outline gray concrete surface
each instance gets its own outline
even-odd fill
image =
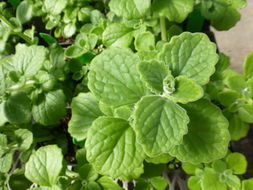
[[[248,53],[253,52],[253,0],[248,0],[248,4],[246,8],[240,10],[242,17],[241,15],[241,19],[237,24],[237,25],[228,31],[217,31],[213,29],[215,33],[216,38],[220,51],[231,57],[231,68],[238,70],[240,72],[242,72],[242,67],[244,60],[245,57]]]

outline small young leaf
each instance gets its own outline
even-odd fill
[[[48,145],[38,149],[36,152],[31,155],[25,167],[25,174],[26,178],[27,178],[34,183],[38,184],[42,186],[51,186],[57,183],[57,179],[61,171],[62,167],[63,156],[60,148],[59,148],[55,145]]]
[[[30,130],[24,129],[19,129],[14,132],[16,137],[16,140],[18,144],[19,148],[22,151],[24,151],[28,150],[33,142],[33,136],[32,132],[28,131]]]
[[[228,118],[229,122],[229,130],[231,138],[231,140],[237,141],[244,137],[246,137],[248,133],[250,127],[248,123],[243,122],[237,114],[234,114]]]
[[[215,65],[218,60],[218,56],[216,53],[216,47],[208,38],[205,34],[195,33],[191,33],[185,32],[178,36],[173,37],[169,43],[165,45],[162,51],[159,56],[169,67],[171,71],[173,76],[176,77],[180,75],[184,75],[191,79],[200,85],[205,85],[209,80],[210,76],[214,73],[215,69]]]
[[[237,92],[233,90],[228,89],[222,92],[218,93],[218,99],[222,105],[227,107],[234,103],[239,97],[240,99],[240,94]]]
[[[196,169],[199,168],[203,168],[203,165],[201,164],[193,164],[185,162],[182,163],[182,168],[186,173],[191,175],[195,174]]]
[[[57,15],[61,13],[66,6],[67,4],[67,0],[45,0],[44,2],[45,10],[46,12],[51,14],[53,15]]]
[[[163,164],[163,163],[165,164],[174,159],[173,157],[168,154],[162,154],[156,157],[146,157],[145,160],[146,162],[156,164]]]
[[[11,94],[11,95],[5,103],[4,106],[4,112],[5,116],[11,124],[12,123],[28,123],[31,119],[31,102],[30,100],[24,92],[20,91],[21,92],[16,92]]]
[[[127,49],[111,48],[106,50],[97,56],[93,59],[90,67],[90,71],[88,75],[88,86],[97,99],[107,104],[114,106],[118,106],[135,103],[144,95],[145,89],[139,74],[137,70],[137,65],[140,61],[138,57],[129,50]]]
[[[252,179],[243,180],[242,183],[242,190],[252,190],[253,188],[253,179],[251,178]]]
[[[227,190],[227,188],[226,184],[220,181],[219,178],[219,174],[215,172],[212,168],[205,168],[205,173],[203,177],[202,183],[201,185],[203,189],[208,190]]]
[[[13,156],[12,152],[9,152],[5,153],[0,151],[0,172],[3,173],[7,173],[11,168],[12,164]]]
[[[117,183],[113,181],[113,179],[107,176],[104,176],[100,178],[96,181],[103,187],[104,190],[123,190]]]
[[[203,96],[203,91],[202,87],[197,84],[192,80],[185,76],[180,76],[175,79],[175,91],[171,94],[166,96],[170,99],[175,102],[179,102],[185,104],[185,103],[197,101],[199,99]]]
[[[34,104],[32,108],[32,114],[35,121],[43,125],[53,125],[58,123],[59,121],[66,113],[65,96],[62,90],[54,90],[56,91],[51,91],[40,96],[39,96],[37,100]]]
[[[236,153],[231,153],[226,157],[226,161],[228,166],[228,168],[232,169],[234,174],[244,174],[246,172],[247,166],[247,162],[246,158],[243,154],[239,153],[238,153],[234,152]]]
[[[158,177],[154,177],[150,179],[150,182],[153,187],[157,190],[166,190],[164,189],[168,186],[168,182],[167,179],[163,178],[164,177],[156,176]]]
[[[245,59],[244,64],[244,75],[246,79],[247,80],[253,77],[253,52],[250,53],[250,55],[249,53]]]
[[[90,164],[85,164],[79,168],[78,172],[80,176],[83,180],[91,181],[95,181],[98,177],[98,174]]]
[[[137,36],[134,43],[135,47],[136,50],[139,51],[147,51],[154,50],[155,48],[155,36],[150,32],[144,32],[138,35]]]
[[[245,79],[243,75],[235,75],[237,76],[232,76],[227,79],[227,83],[226,83],[229,88],[239,93],[240,95],[244,89],[248,87],[247,86]]]
[[[198,177],[194,176],[192,176],[188,179],[187,184],[190,189],[191,190],[203,190],[201,187],[200,181]]]
[[[244,104],[243,106],[239,108],[238,113],[241,120],[247,123],[252,123],[253,121],[253,105],[251,104]]]
[[[142,79],[145,83],[146,85],[152,92],[160,94],[163,92],[163,80],[165,79],[169,72],[168,67],[167,69],[164,63],[153,60],[148,62],[146,61],[141,62],[138,66],[138,70],[140,73]]]
[[[98,101],[95,98],[91,93],[80,93],[77,97],[73,98],[71,105],[72,111],[72,116],[70,121],[68,125],[69,126],[68,130],[72,137],[78,140],[78,141],[83,140],[87,137],[87,132],[93,121],[100,116],[104,115],[103,114],[100,110],[98,105]]]
[[[104,44],[108,47],[129,47],[132,42],[133,38],[133,34],[132,29],[127,27],[123,24],[119,23],[114,23],[108,26],[107,26],[103,33],[102,38]]]
[[[182,106],[187,112],[190,119],[190,123],[188,125],[188,134],[185,135],[181,144],[176,146],[175,148],[170,151],[170,155],[177,157],[181,161],[196,164],[203,162],[209,162],[216,159],[221,158],[226,154],[230,137],[228,129],[228,122],[221,112],[220,109],[208,101],[203,99],[196,102],[186,104]]]
[[[165,98],[158,96],[145,96],[136,104],[134,114],[134,122],[133,127],[135,131],[137,136],[138,142],[142,144],[144,150],[147,155],[152,157],[157,156],[163,153],[167,153],[176,145],[180,144],[184,136],[187,132],[187,126],[189,119],[185,110],[178,105],[171,101]]]
[[[87,151],[87,159],[100,174],[104,175],[108,175],[114,178],[119,178],[123,180],[127,180],[139,177],[139,176],[143,171],[143,166],[144,154],[141,145],[137,143],[135,134],[133,130],[127,121],[122,119],[105,117],[100,117],[94,121],[91,128],[89,129],[85,146]]]
[[[33,8],[31,3],[28,1],[22,1],[18,6],[16,12],[16,16],[18,20],[19,20],[21,24],[24,24],[28,22],[32,17],[32,10],[33,12],[32,8]]]

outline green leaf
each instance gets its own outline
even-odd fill
[[[184,136],[187,132],[187,126],[189,119],[185,110],[178,105],[171,101],[165,98],[158,96],[145,96],[136,104],[134,114],[134,122],[133,127],[136,133],[138,141],[143,147],[145,153],[149,156],[153,157],[163,153],[168,153],[176,145],[180,144]]]
[[[64,26],[63,31],[62,30],[63,37],[68,38],[69,38],[74,35],[76,31],[76,27],[75,23],[68,23],[68,24]]]
[[[203,165],[201,164],[193,164],[185,162],[182,163],[182,168],[186,173],[191,175],[195,174],[196,169],[199,168],[203,168]]]
[[[173,37],[169,43],[165,45],[161,53],[160,52],[160,57],[169,67],[171,71],[173,76],[176,77],[180,75],[184,75],[196,82],[200,85],[205,85],[209,80],[210,76],[214,73],[215,69],[215,65],[218,60],[218,56],[216,53],[216,47],[208,38],[205,34],[197,33],[191,33],[185,32],[180,35]]]
[[[76,45],[72,45],[68,47],[67,47],[64,53],[65,57],[70,58],[75,58],[79,57],[88,52],[88,50],[84,48],[82,48]]]
[[[205,173],[203,177],[202,183],[201,185],[204,190],[227,190],[227,188],[226,184],[220,181],[219,178],[219,174],[215,172],[212,168],[205,168]]]
[[[240,94],[237,92],[233,90],[227,89],[225,91],[218,93],[218,99],[220,103],[224,106],[228,107],[232,104],[239,98],[240,98]]]
[[[187,182],[187,184],[190,189],[191,190],[202,190],[199,178],[195,176],[190,176],[190,177]]]
[[[132,106],[127,105],[119,107],[114,110],[114,116],[117,117],[127,120],[131,117],[132,111],[133,111]]]
[[[30,100],[25,93],[20,91],[21,92],[16,92],[11,94],[11,95],[7,100],[4,105],[4,112],[6,117],[10,123],[28,123],[31,119],[31,102]]]
[[[83,180],[93,181],[97,179],[98,178],[98,174],[90,164],[85,164],[79,168],[78,172],[80,176]]]
[[[119,23],[113,23],[106,27],[106,28],[103,33],[102,37],[103,43],[106,47],[128,47],[132,43],[133,37],[133,31],[132,29],[127,27],[123,24]]]
[[[175,90],[172,94],[166,95],[168,98],[175,102],[179,102],[184,104],[189,102],[193,102],[198,100],[204,95],[202,87],[197,84],[192,80],[185,76],[178,76],[175,80]]]
[[[57,40],[53,37],[50,35],[46,33],[39,33],[40,37],[43,38],[44,41],[48,43],[46,44],[52,45],[53,44],[57,44]]]
[[[114,118],[105,117],[101,117],[93,122],[92,126],[89,130],[85,146],[87,150],[87,159],[101,175],[108,175],[114,178],[118,178],[124,180],[128,180],[139,177],[139,176],[143,171],[143,166],[144,154],[141,145],[137,143],[135,134],[133,130],[129,124],[126,120]]]
[[[167,179],[163,178],[164,177],[156,176],[158,177],[154,177],[150,179],[150,182],[153,187],[157,190],[163,190],[168,186],[168,182]]]
[[[103,187],[104,190],[123,190],[117,183],[113,181],[113,179],[107,176],[104,176],[100,178],[96,181]]]
[[[19,129],[14,131],[16,139],[16,140],[18,144],[19,148],[21,151],[25,151],[28,150],[33,142],[33,136],[32,132],[28,131],[30,130],[24,129]]]
[[[90,71],[88,75],[88,87],[97,98],[99,100],[107,104],[114,106],[118,106],[135,103],[142,97],[145,91],[142,81],[140,80],[140,76],[137,70],[137,65],[140,61],[137,55],[134,54],[128,49],[111,48],[106,50],[92,60],[90,67]]]
[[[183,107],[187,112],[190,119],[190,123],[188,125],[188,132],[183,138],[182,143],[170,151],[170,155],[177,157],[181,161],[196,164],[203,162],[207,162],[224,157],[227,151],[228,145],[230,138],[228,127],[228,122],[222,114],[220,109],[208,101],[203,99],[196,102],[183,105]]]
[[[242,92],[247,86],[245,79],[243,75],[239,75],[235,76],[232,76],[227,79],[227,86],[233,90],[241,94]]]
[[[223,11],[221,16],[213,19],[211,21],[212,26],[218,30],[228,30],[234,26],[235,26],[238,21],[239,21],[241,17],[240,13],[236,10],[230,7],[228,7]]]
[[[217,172],[221,173],[225,171],[226,169],[227,171],[227,165],[225,161],[221,160],[214,160],[212,163],[212,168]]]
[[[151,5],[151,0],[144,0],[146,1],[138,0],[127,0],[129,1],[121,0],[110,0],[109,4],[110,10],[116,14],[118,16],[122,17],[126,19],[139,19],[145,16],[149,10]]]
[[[241,139],[242,138],[247,136],[248,132],[250,127],[249,124],[246,123],[241,120],[237,114],[234,114],[228,118],[229,122],[229,130],[231,138],[231,140],[232,140],[236,141]]]
[[[62,90],[54,90],[56,91],[51,91],[38,97],[37,101],[34,104],[32,108],[32,112],[34,120],[39,123],[43,125],[52,125],[57,124],[62,117],[66,114],[65,96]]]
[[[194,1],[192,0],[166,0],[168,1],[160,0],[155,0],[153,6],[154,12],[160,15],[160,16],[164,16],[168,18],[168,20],[172,22],[176,22],[180,23],[184,21],[188,15],[190,13],[193,11]]]
[[[244,63],[244,68],[243,66],[244,71],[244,75],[246,79],[247,80],[253,77],[253,52],[252,52],[246,56]]]
[[[12,174],[9,179],[9,184],[12,190],[13,189],[18,189],[22,190],[29,189],[29,187],[33,184],[30,181],[25,178],[24,173],[24,169],[16,169]]]
[[[174,159],[173,157],[168,154],[161,154],[161,155],[154,157],[146,157],[145,160],[146,162],[156,164],[160,164],[164,163],[165,164]]]
[[[226,157],[226,161],[228,166],[228,168],[232,169],[234,174],[244,174],[246,172],[247,168],[247,162],[246,158],[243,154],[239,153],[238,153],[234,152],[236,153],[231,153]]]
[[[7,173],[11,168],[12,164],[13,156],[12,152],[8,152],[6,153],[0,152],[0,172],[3,173]]]
[[[23,24],[24,24],[31,20],[32,16],[33,7],[31,3],[27,1],[22,1],[18,6],[16,12],[16,17],[22,25]]]
[[[229,188],[230,187],[232,189],[240,189],[241,185],[241,183],[240,178],[235,175],[229,174],[231,175],[227,175],[225,181]]]
[[[168,68],[166,68],[166,66],[164,63],[153,60],[151,61],[145,61],[141,62],[138,66],[138,70],[141,76],[141,78],[145,83],[146,85],[152,92],[160,94],[163,92],[163,80],[165,79],[169,72]]]
[[[51,14],[53,15],[57,15],[61,13],[63,11],[67,4],[67,0],[45,0],[44,3],[45,10],[46,12]]]
[[[114,109],[116,109],[112,106],[108,106],[110,105],[104,104],[104,103],[100,101],[99,104],[99,108],[103,113],[104,115],[113,117],[114,115]]]
[[[134,46],[135,44],[135,49],[138,51],[147,51],[154,50],[155,48],[155,37],[151,32],[147,31],[148,32],[144,32],[138,35],[137,36],[135,39]]]
[[[32,182],[42,186],[51,186],[55,184],[63,166],[62,164],[63,158],[63,156],[60,148],[59,148],[55,145],[48,145],[38,149],[38,150],[31,155],[25,167],[25,176]]]
[[[252,190],[253,188],[253,179],[251,178],[252,179],[243,180],[242,183],[242,190]]]
[[[29,77],[35,75],[42,67],[44,60],[45,62],[46,56],[46,50],[43,46],[39,46],[33,45],[28,47],[22,44],[18,44],[16,47],[16,53],[13,58],[13,64],[16,70],[17,71],[22,73],[20,74],[23,74]]]
[[[71,135],[71,136],[79,141],[83,140],[86,138],[88,129],[89,129],[93,121],[100,116],[104,114],[100,111],[99,107],[98,102],[95,98],[91,93],[80,93],[77,97],[73,98],[71,105],[72,110],[72,114],[71,119],[68,125],[69,126],[68,131]]]
[[[243,104],[245,105],[241,105],[243,106],[239,108],[238,113],[241,120],[247,123],[252,123],[253,121],[253,105],[251,104]]]

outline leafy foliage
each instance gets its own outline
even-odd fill
[[[246,0],[170,0],[166,1],[160,0],[42,0],[9,0],[0,3],[0,165],[0,189],[75,190],[122,190],[131,186],[135,190],[154,190],[175,189],[177,184],[181,187],[187,182],[179,176],[181,172],[186,172],[188,187],[192,190],[252,189],[252,179],[244,180],[242,176],[247,170],[247,160],[244,155],[230,151],[230,140],[236,141],[247,136],[249,126],[253,121],[253,62],[252,53],[245,58],[244,73],[240,74],[228,68],[230,59],[222,53],[218,54],[216,46],[202,30],[207,19],[217,30],[226,30],[234,26],[241,16],[238,10],[246,6]]]

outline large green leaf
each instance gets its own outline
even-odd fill
[[[161,94],[163,91],[163,80],[165,79],[169,72],[168,68],[166,68],[166,66],[164,63],[153,60],[154,61],[145,61],[141,62],[138,66],[138,70],[140,73],[142,79],[145,83],[146,85],[152,92]]]
[[[92,62],[90,67],[90,71],[88,75],[88,84],[89,88],[97,98],[99,100],[107,104],[115,106],[119,106],[127,104],[131,104],[137,102],[143,95],[145,90],[139,74],[137,70],[137,65],[140,61],[137,55],[133,54],[129,49],[110,48],[94,58]]]
[[[164,16],[168,18],[169,21],[176,22],[180,23],[184,21],[188,15],[188,14],[192,12],[194,4],[194,1],[192,0],[155,0],[153,6],[154,12],[159,14],[160,16]]]
[[[194,163],[196,164],[202,162],[209,162],[216,159],[221,158],[226,154],[230,137],[228,129],[228,122],[222,114],[220,109],[208,101],[203,99],[193,103],[189,103],[183,106],[186,110],[190,119],[190,122],[188,126],[188,134],[183,137],[182,143],[170,151],[170,154],[178,158],[180,161]]]
[[[140,0],[110,0],[109,4],[110,10],[116,14],[118,16],[120,16],[126,19],[138,19],[143,17],[146,16],[147,11],[150,9],[151,1],[152,0],[144,0],[146,1]]]
[[[85,139],[87,135],[87,132],[93,121],[100,116],[104,114],[100,111],[99,107],[98,102],[95,98],[91,93],[80,93],[77,97],[73,98],[71,105],[72,111],[72,116],[70,121],[68,125],[69,126],[68,130],[72,137],[73,137],[79,141]]]
[[[34,104],[32,108],[32,112],[34,120],[39,123],[43,125],[50,125],[57,124],[59,121],[66,113],[65,96],[62,90],[54,90],[56,91],[51,91],[38,97],[37,101]]]
[[[165,63],[169,65],[170,70],[171,70],[174,77],[181,75],[186,75],[190,79],[194,80],[196,82],[200,85],[205,85],[209,80],[210,76],[214,73],[215,69],[215,65],[218,60],[218,56],[216,53],[216,47],[208,38],[205,34],[196,33],[192,34],[192,33],[185,32],[178,36],[172,38],[170,43],[166,44],[160,54],[160,58],[165,61]]]
[[[46,48],[45,48],[42,46],[38,46],[34,45],[27,47],[27,46],[22,44],[18,44],[16,47],[16,53],[13,58],[13,64],[16,70],[27,76],[32,76],[36,74],[41,68],[46,58]]]
[[[16,92],[11,94],[11,95],[7,100],[4,105],[4,112],[6,117],[10,123],[28,123],[31,119],[31,102],[30,100],[24,92],[20,91],[21,92]]]
[[[59,148],[55,145],[48,145],[38,149],[38,150],[31,155],[25,167],[25,174],[26,178],[27,178],[34,183],[38,184],[42,186],[50,186],[56,184],[57,180],[58,177],[61,171],[62,167],[63,156],[60,148]]]
[[[123,180],[127,180],[139,177],[139,176],[143,171],[143,166],[144,154],[141,145],[136,141],[136,137],[134,132],[127,121],[122,119],[105,117],[101,117],[93,122],[92,126],[89,130],[85,146],[87,150],[87,159],[101,175],[108,175],[114,178],[118,178]]]
[[[175,91],[167,96],[168,96],[168,98],[175,102],[185,103],[192,102],[193,102],[199,99],[203,96],[203,91],[202,87],[197,84],[192,80],[189,79],[185,76],[178,76],[175,80]]]
[[[180,144],[184,136],[187,132],[187,126],[189,119],[187,115],[185,110],[175,103],[165,98],[158,96],[145,96],[136,104],[134,114],[134,122],[133,127],[135,131],[137,136],[138,142],[142,145],[145,152],[148,156],[157,156],[163,153],[167,153],[176,145]]]
[[[115,47],[128,47],[131,43],[133,39],[133,31],[132,29],[127,27],[123,24],[119,23],[114,23],[108,26],[107,26],[103,33],[102,39],[104,44],[108,47],[110,46]]]

